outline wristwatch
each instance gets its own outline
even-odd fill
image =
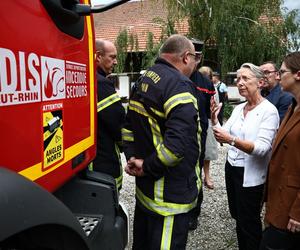
[[[235,146],[236,137],[234,136],[231,141],[230,144],[231,146]]]

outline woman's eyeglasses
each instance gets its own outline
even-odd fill
[[[279,74],[279,76],[281,76],[285,73],[288,72],[292,72],[289,70],[280,69],[278,72]]]

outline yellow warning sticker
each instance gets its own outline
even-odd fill
[[[44,156],[43,167],[46,168],[63,159],[64,155],[63,154],[64,150],[63,145],[63,121],[62,110],[57,110],[49,112],[44,112],[43,115],[43,124],[44,132],[43,136],[44,146]]]

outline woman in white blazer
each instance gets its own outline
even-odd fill
[[[246,97],[246,102],[239,105],[233,110],[232,114],[226,123],[222,128],[218,122],[217,116],[222,104],[218,105],[212,98],[211,103],[212,121],[214,134],[218,142],[230,144],[227,156],[227,161],[225,165],[225,177],[229,208],[231,215],[236,221],[236,231],[240,250],[258,250],[262,234],[262,228],[260,215],[263,193],[267,172],[267,168],[271,154],[272,143],[279,125],[279,118],[277,110],[275,106],[261,96],[260,89],[264,81],[264,74],[256,65],[249,63],[244,63],[237,72],[237,85],[240,95]]]

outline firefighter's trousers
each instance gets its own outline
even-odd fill
[[[186,213],[170,216],[152,215],[142,209],[136,205],[135,208],[134,224],[133,235],[133,250],[166,250],[170,249],[175,250],[185,250],[188,234],[189,222],[190,218],[190,214]]]

